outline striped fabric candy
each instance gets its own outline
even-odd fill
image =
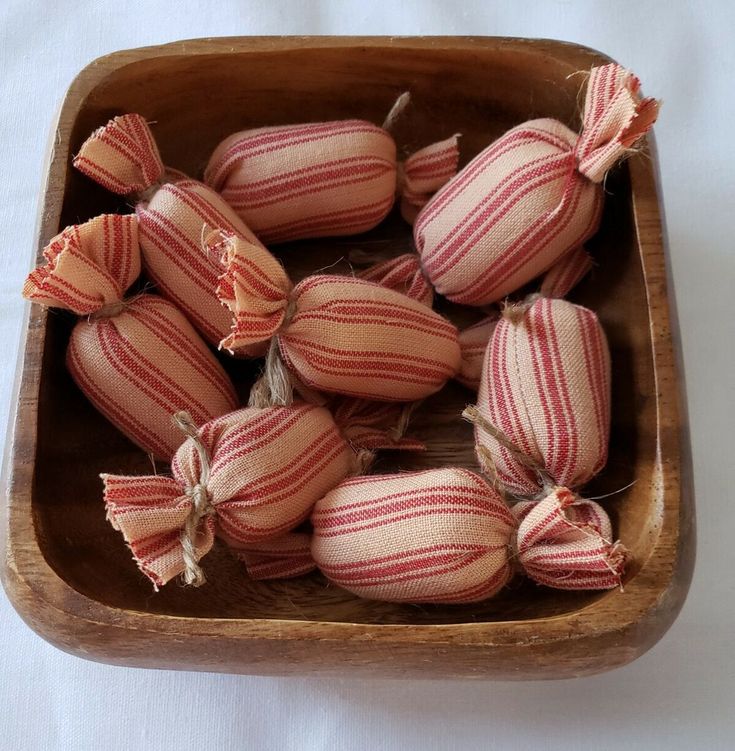
[[[482,368],[488,343],[491,339],[500,315],[500,311],[492,311],[489,315],[472,325],[460,331],[458,337],[462,356],[460,369],[456,377],[461,384],[474,391],[478,390],[481,378]]]
[[[373,282],[402,293],[430,307],[433,305],[434,293],[432,286],[423,272],[418,256],[413,253],[408,253],[373,264],[355,275],[359,278]]]
[[[555,488],[540,502],[519,502],[512,507],[512,511],[519,523],[516,548],[519,564],[527,575],[539,584],[562,589],[611,589],[619,586],[627,552],[620,542],[612,543],[612,527],[609,517],[602,507],[595,502],[581,499],[566,488]],[[575,564],[562,572],[555,567],[564,556]]]
[[[460,331],[459,340],[462,356],[460,371],[457,376],[458,381],[475,392],[479,389],[487,345],[491,339],[500,316],[500,311],[491,311],[489,315],[476,323]],[[550,298],[564,298],[588,272],[592,266],[592,259],[582,245],[566,254],[545,273],[542,279],[539,291],[540,296]]]
[[[293,287],[278,261],[266,250],[228,233],[214,232],[204,242],[216,253],[227,253],[227,270],[220,280],[218,293],[233,315],[233,329],[221,345],[233,351],[264,342],[271,342],[266,363],[265,377],[251,391],[251,405],[290,404],[292,378],[318,391],[381,401],[416,401],[438,391],[459,369],[460,355],[456,328],[425,305],[393,290],[353,277],[319,275],[309,276]]]
[[[485,424],[476,421],[476,443],[479,461],[512,493],[523,496],[539,493],[538,466],[555,484],[574,488],[584,485],[601,470],[607,459],[610,424],[610,358],[605,334],[595,314],[590,310],[563,300],[539,298],[532,302],[508,307],[497,324],[486,353],[477,402],[477,412]]]
[[[250,544],[243,546],[231,545],[232,550],[244,564],[249,577],[254,580],[265,580],[291,578],[301,576],[314,570],[316,566],[311,554],[311,535],[303,532],[291,532],[281,537],[264,542]]]
[[[306,519],[317,500],[358,468],[356,455],[347,444],[327,409],[303,404],[286,408],[243,409],[212,420],[198,429],[186,413],[176,414],[177,425],[186,437],[171,462],[172,476],[141,477],[102,475],[108,520],[121,532],[141,570],[158,588],[182,573],[187,584],[199,585],[206,581],[198,562],[211,550],[216,535],[237,550],[242,549],[272,557],[279,539]],[[292,556],[288,567],[293,571],[299,566]],[[290,547],[291,555],[296,555],[298,548]]]
[[[433,289],[421,266],[419,257],[411,252],[373,264],[355,275],[356,276],[402,293],[430,307],[433,305],[434,297]],[[457,380],[468,388],[477,391],[479,384],[484,354],[499,315],[499,311],[493,311],[487,317],[468,327],[459,331],[458,340],[461,356],[459,369],[455,376]]]
[[[466,469],[446,468],[404,474],[363,477],[346,480],[318,501],[310,517],[314,530],[311,550],[316,565],[331,582],[363,598],[396,602],[453,604],[477,602],[492,597],[509,582],[518,563],[523,572],[538,583],[561,589],[610,589],[619,586],[625,561],[625,548],[612,541],[610,523],[604,510],[593,502],[578,500],[566,489],[552,489],[540,503],[509,509],[498,492],[478,475]]]
[[[125,300],[124,293],[139,275],[141,265],[135,216],[101,215],[83,224],[68,227],[44,248],[45,263],[30,274],[23,289],[24,297],[40,304],[68,310],[87,319],[78,321],[71,334],[65,360],[73,379],[98,410],[135,443],[158,458],[168,461],[180,443],[179,435],[171,421],[170,414],[184,408],[202,423],[235,408],[236,397],[228,376],[184,316],[169,301],[144,293]]]
[[[387,130],[362,119],[257,128],[235,133],[220,143],[210,158],[204,177],[207,184],[220,193],[246,224],[268,245],[305,238],[354,235],[372,229],[385,218],[393,206],[397,192],[401,193],[403,214],[409,220],[435,191],[456,173],[459,153],[456,136],[422,149],[401,163],[397,161],[395,141]]]
[[[411,155],[402,162],[397,162],[397,192],[401,198],[400,208],[402,217],[412,225],[420,211],[434,194],[457,173],[459,160],[458,134],[423,148]]]
[[[372,265],[358,273],[357,277],[397,291],[430,307],[433,305],[434,296],[433,289],[421,267],[419,258],[416,254],[408,253]],[[487,317],[472,325],[459,331],[458,340],[460,351],[460,365],[455,377],[460,383],[477,392],[486,347],[494,329],[499,313],[493,310]]]
[[[541,296],[549,298],[564,298],[589,272],[593,266],[592,259],[584,247],[580,245],[568,252],[551,267],[543,276],[539,291]]]
[[[548,118],[529,121],[513,128],[477,156],[427,202],[414,223],[414,239],[426,273],[437,292],[458,303],[480,306],[499,300],[550,268],[556,260],[597,232],[604,196],[602,182],[608,170],[629,154],[657,119],[658,102],[640,95],[638,78],[618,65],[612,64],[592,69],[587,86],[582,130],[579,136],[562,123]]]
[[[230,332],[231,320],[228,312],[216,296],[217,279],[224,271],[222,259],[205,251],[201,240],[206,228],[223,228],[259,245],[259,240],[217,193],[205,185],[163,165],[158,148],[148,124],[139,114],[130,114],[114,118],[87,139],[74,160],[74,166],[86,175],[114,193],[134,196],[144,265],[150,277],[162,295],[175,304],[210,343],[216,345]],[[259,355],[264,351],[256,349],[248,354]]]

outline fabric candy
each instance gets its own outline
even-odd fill
[[[462,357],[460,370],[456,378],[464,385],[474,391],[479,389],[487,345],[491,339],[500,316],[500,311],[491,311],[487,317],[460,331],[459,340]],[[566,254],[549,269],[542,278],[539,293],[542,297],[553,298],[564,298],[588,272],[592,267],[592,259],[582,245]]]
[[[372,265],[357,274],[358,278],[368,280],[397,291],[430,307],[434,300],[433,288],[423,272],[417,255],[408,253]],[[476,391],[479,386],[480,378],[485,351],[499,315],[499,311],[492,311],[487,317],[468,327],[459,331],[458,340],[460,348],[460,366],[455,378],[466,387]]]
[[[558,299],[539,298],[506,309],[496,326],[486,353],[478,396],[475,432],[478,460],[511,493],[523,496],[539,494],[539,471],[554,484],[574,488],[584,485],[601,470],[607,459],[610,424],[610,358],[605,334],[595,314],[586,308]]]
[[[135,200],[144,265],[160,293],[176,305],[211,344],[217,345],[230,331],[232,318],[216,296],[217,281],[224,270],[222,259],[206,251],[201,240],[206,231],[217,227],[238,235],[257,245],[261,242],[218,194],[205,185],[163,165],[157,144],[146,121],[139,114],[128,114],[111,120],[87,139],[74,160],[74,167],[115,194],[130,195]],[[238,354],[263,355],[263,347],[247,352],[243,349]]]
[[[546,118],[529,121],[512,129],[477,156],[427,202],[414,223],[414,239],[426,273],[437,292],[458,303],[479,306],[500,300],[552,266],[557,259],[592,236],[598,228],[604,196],[602,182],[609,169],[628,155],[653,124],[658,113],[658,102],[640,95],[638,78],[618,65],[613,64],[591,69],[587,87],[581,135],[556,120]]]
[[[267,244],[314,237],[353,235],[370,230],[385,218],[393,206],[397,192],[402,195],[402,212],[409,221],[431,195],[456,173],[459,157],[457,135],[422,149],[401,163],[397,161],[395,141],[387,130],[360,119],[259,128],[238,132],[228,137],[217,146],[205,170],[204,181],[221,194],[248,226]]]
[[[171,422],[171,413],[184,409],[203,422],[234,409],[237,402],[232,384],[220,365],[183,315],[169,302],[157,296],[141,294],[125,300],[124,293],[140,274],[140,252],[136,219],[132,216],[101,215],[83,224],[67,227],[44,248],[45,263],[30,274],[23,289],[24,297],[40,304],[68,310],[85,318],[76,324],[71,334],[66,357],[67,365],[75,382],[99,411],[135,443],[158,458],[168,461],[180,443],[180,435]]]
[[[583,246],[577,246],[560,258],[543,276],[539,291],[541,296],[549,298],[565,298],[571,291],[589,272],[593,266],[592,259]]]
[[[281,537],[264,542],[247,544],[247,546],[231,546],[234,553],[244,564],[250,578],[256,580],[264,580],[292,578],[304,575],[314,570],[316,566],[311,554],[311,535],[303,532],[291,532]]]
[[[244,549],[263,558],[274,554],[273,547],[284,544],[277,541],[307,518],[315,502],[359,467],[357,457],[344,439],[328,410],[320,407],[301,405],[263,409],[247,408],[219,417],[197,429],[187,414],[177,414],[177,422],[186,437],[171,462],[172,476],[131,477],[102,474],[108,520],[122,533],[140,569],[158,588],[181,573],[188,584],[200,585],[205,579],[198,562],[209,552],[217,535],[236,550]],[[291,546],[290,570],[298,570],[297,547]]]
[[[433,288],[421,268],[418,256],[412,253],[407,253],[372,265],[356,274],[357,277],[397,291],[430,307],[432,306],[434,298]]]
[[[460,331],[458,336],[462,357],[460,369],[456,378],[463,385],[476,392],[479,387],[484,359],[488,344],[491,339],[500,315],[500,311],[492,311],[489,315],[476,323]]]
[[[311,551],[316,565],[331,582],[359,596],[377,600],[416,603],[471,603],[492,597],[510,580],[516,567],[539,584],[562,589],[611,589],[620,585],[625,561],[625,548],[613,542],[611,526],[605,511],[594,502],[579,500],[567,488],[553,488],[540,503],[523,503],[509,509],[498,492],[478,475],[466,469],[446,468],[405,474],[361,477],[344,481],[318,501],[310,517],[314,529]]]
[[[373,264],[357,274],[358,278],[368,280],[402,293],[431,307],[433,303],[433,289],[421,267],[420,260],[416,254],[408,253]],[[485,353],[500,314],[499,310],[493,310],[484,318],[459,332],[458,338],[461,355],[460,367],[455,379],[473,391],[478,391]],[[552,266],[542,277],[539,294],[545,297],[561,298],[567,295],[572,289],[592,268],[592,260],[583,246],[578,246],[567,253]]]
[[[234,316],[232,331],[220,345],[232,351],[270,341],[265,377],[251,392],[251,405],[289,404],[291,397],[292,378],[318,391],[381,401],[417,401],[437,391],[459,370],[460,355],[456,328],[425,305],[397,292],[367,281],[351,277],[316,275],[308,277],[293,287],[280,263],[266,250],[229,233],[213,232],[205,241],[208,248],[227,257],[227,269],[219,281],[218,294]]]

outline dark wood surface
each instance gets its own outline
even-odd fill
[[[9,436],[5,483],[3,584],[16,608],[33,629],[61,648],[91,659],[127,665],[267,674],[314,673],[415,677],[557,678],[603,671],[630,662],[656,642],[674,620],[686,595],[694,559],[694,521],[685,415],[680,401],[653,156],[646,150],[609,178],[603,227],[590,246],[598,266],[572,297],[598,311],[609,336],[613,360],[613,426],[609,466],[585,491],[591,497],[633,486],[603,500],[633,556],[622,593],[559,593],[518,580],[492,601],[467,606],[410,606],[362,601],[314,576],[289,582],[254,583],[221,547],[203,560],[209,583],[196,591],[172,583],[156,595],[134,566],[120,536],[105,522],[98,472],[149,472],[151,463],[96,412],[74,386],[64,368],[63,355],[73,318],[32,307],[19,382],[14,433]],[[579,76],[570,75],[607,59],[588,49],[557,42],[483,38],[236,38],[193,41],[116,53],[96,61],[82,71],[67,93],[53,137],[38,236],[38,249],[61,227],[107,210],[129,210],[126,205],[71,169],[70,158],[90,132],[116,113],[139,112],[151,121],[166,164],[198,177],[210,151],[225,134],[251,126],[356,116],[380,122],[398,93],[410,88],[414,103],[395,133],[404,152],[460,131],[463,163],[512,125],[534,116],[555,116],[577,129]],[[457,417],[473,394],[452,383],[420,408],[413,427],[430,445],[426,455],[381,457],[375,471],[454,464],[474,466],[471,429]],[[353,247],[390,255],[410,248],[410,230],[395,216],[365,237],[284,245],[277,252],[295,278],[332,263],[338,272]],[[252,363],[226,364],[245,394],[255,372]],[[475,314],[445,303],[438,307],[460,324],[470,322]]]

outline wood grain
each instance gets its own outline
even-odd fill
[[[611,176],[602,230],[590,246],[599,266],[574,297],[598,311],[610,338],[614,369],[613,428],[609,466],[586,491],[594,497],[636,483],[604,501],[634,557],[622,593],[557,593],[519,580],[495,599],[472,606],[407,606],[362,601],[314,576],[294,582],[249,582],[240,565],[219,547],[204,562],[210,584],[193,591],[172,584],[156,595],[132,564],[126,547],[104,519],[98,472],[148,472],[148,460],[87,404],[64,370],[63,355],[73,319],[30,308],[14,425],[5,471],[3,584],[16,608],[33,629],[60,648],[91,659],[126,665],[266,674],[309,673],[408,677],[559,678],[603,671],[630,662],[656,642],[674,620],[686,595],[694,560],[694,514],[686,426],[667,291],[667,271],[652,154],[649,149]],[[552,116],[578,128],[578,72],[608,59],[593,51],[559,42],[487,38],[290,38],[198,40],[121,52],[97,60],[81,72],[66,94],[53,137],[38,236],[38,249],[61,227],[107,210],[130,209],[70,168],[70,157],[89,133],[115,113],[139,112],[151,121],[166,163],[198,177],[210,151],[224,135],[249,126],[349,117],[381,121],[397,94],[410,88],[414,103],[396,138],[406,151],[460,130],[464,162],[510,126],[534,116]],[[470,428],[456,417],[473,395],[453,383],[421,408],[414,427],[430,446],[424,457],[384,457],[375,470],[474,463]],[[395,216],[370,235],[338,241],[308,241],[278,248],[282,258],[295,278],[326,265],[347,269],[344,258],[353,247],[393,254],[409,248],[411,234]],[[254,374],[253,364],[227,364],[244,393]],[[445,303],[442,310],[459,322],[468,323],[473,314]]]

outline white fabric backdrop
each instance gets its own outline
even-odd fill
[[[735,717],[731,705],[735,679],[732,639],[735,610],[732,492],[731,487],[735,322],[732,311],[735,156],[732,139],[735,6],[732,2],[621,1],[462,2],[398,0],[286,1],[169,0],[85,1],[4,0],[0,4],[0,228],[0,352],[0,425],[6,424],[23,308],[19,287],[30,265],[44,149],[55,106],[77,71],[95,57],[115,50],[201,36],[268,34],[478,34],[561,38],[601,49],[639,73],[648,91],[666,102],[656,134],[684,348],[698,500],[699,552],[694,584],[682,615],[662,642],[634,664],[607,675],[567,682],[517,684],[253,678],[123,669],[89,663],[61,653],[32,634],[0,593],[0,748],[16,751],[142,748],[183,751],[209,745],[222,749],[512,749],[735,748]]]

